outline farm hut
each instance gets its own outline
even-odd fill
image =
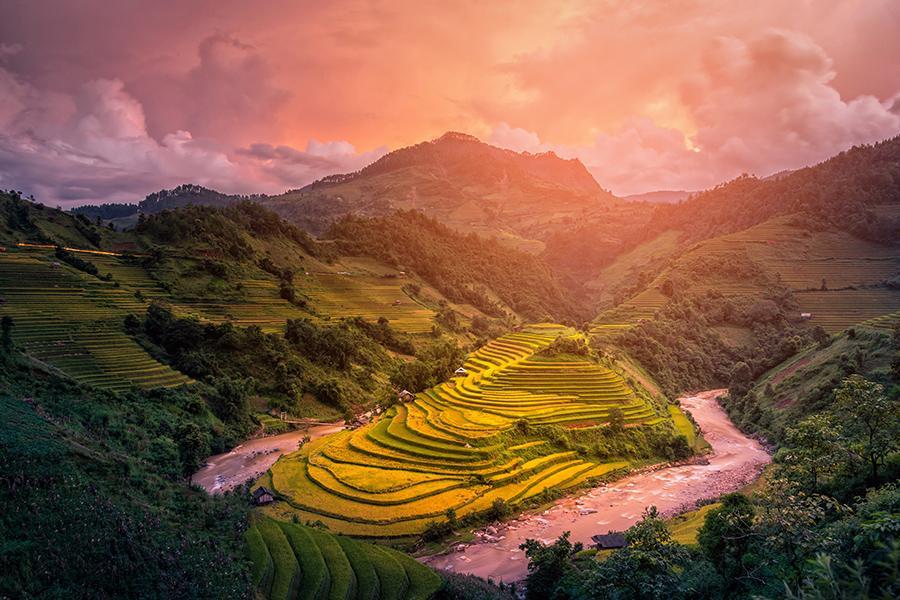
[[[411,392],[405,389],[399,393],[398,397],[401,402],[409,402],[415,399],[415,395]]]
[[[463,367],[461,367],[456,370],[455,370],[454,374],[458,376],[464,376],[468,374],[468,371]]]
[[[803,320],[810,320],[812,317],[812,313],[808,312],[801,312],[799,317]]]
[[[274,492],[265,487],[260,487],[252,492],[251,499],[252,504],[258,506],[269,504],[275,501]]]
[[[595,535],[591,538],[594,543],[594,547],[598,550],[605,550],[622,548],[628,545],[623,532],[613,532],[611,531],[604,535]]]

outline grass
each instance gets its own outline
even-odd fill
[[[621,409],[627,424],[638,426],[673,419],[677,415],[658,407],[650,392],[634,390],[615,369],[580,357],[534,357],[559,335],[575,335],[572,330],[554,324],[540,324],[499,338],[476,350],[466,360],[468,373],[420,393],[413,401],[393,407],[374,423],[314,441],[292,454],[283,457],[271,468],[267,479],[285,502],[266,511],[282,519],[294,514],[303,520],[320,519],[334,532],[370,537],[404,537],[422,533],[432,522],[445,520],[448,509],[453,509],[459,518],[478,517],[490,509],[495,499],[519,505],[574,487],[629,467],[629,462],[614,459],[601,463],[586,459],[572,451],[563,451],[541,438],[508,445],[503,434],[521,420],[537,425],[596,428],[604,426],[613,408]],[[680,412],[681,421],[675,424],[693,441],[693,426]]]
[[[306,528],[296,526],[286,523],[279,523],[300,566],[302,577],[301,585],[298,591],[298,600],[323,600],[327,597],[330,586],[330,572],[319,548]]]
[[[364,553],[368,556],[374,567],[379,580],[379,590],[381,600],[401,600],[407,597],[407,591],[409,587],[409,579],[403,566],[397,559],[395,553],[385,548],[372,544],[364,544],[360,546]]]
[[[294,598],[299,585],[301,576],[299,564],[294,554],[293,550],[284,533],[277,523],[268,519],[262,519],[256,525],[274,564],[274,573],[268,597],[274,600],[289,599]]]
[[[373,564],[362,545],[344,536],[335,536],[335,540],[339,543],[353,570],[357,584],[356,596],[357,600],[376,600],[380,597],[379,579]]]
[[[271,593],[272,581],[274,573],[274,563],[264,540],[257,527],[253,524],[245,533],[245,540],[248,553],[252,563],[251,579],[255,587],[267,596]]]
[[[323,529],[273,519],[259,515],[245,535],[248,551],[251,557],[253,581],[259,594],[266,598],[297,598],[301,600],[405,600],[430,598],[442,583],[438,575],[413,559],[394,550],[335,534]]]
[[[330,573],[330,588],[328,596],[328,600],[342,600],[355,597],[357,586],[356,576],[348,558],[335,536],[318,529],[311,528],[307,531],[320,551]]]
[[[4,301],[0,306],[0,314],[13,317],[13,340],[31,357],[58,370],[80,382],[115,391],[125,390],[133,386],[142,388],[172,387],[192,383],[189,378],[154,359],[122,330],[122,322],[126,314],[144,311],[146,305],[135,298],[133,289],[126,285],[105,281],[78,271],[58,261],[47,250],[11,250],[0,255],[0,287]],[[104,272],[111,272],[107,267],[120,258],[103,256],[90,258]],[[126,272],[131,266],[122,264],[120,268]]]

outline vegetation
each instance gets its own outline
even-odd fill
[[[254,519],[247,533],[254,572],[261,574],[254,581],[258,592],[265,598],[335,599],[356,598],[363,600],[387,599],[398,600],[426,600],[434,595],[442,583],[442,579],[431,570],[397,551],[335,535],[319,528],[261,517]]]
[[[507,247],[495,240],[458,233],[419,212],[401,211],[390,216],[371,219],[346,217],[333,225],[329,232],[344,253],[373,256],[389,264],[406,267],[420,275],[451,301],[471,304],[489,316],[502,317],[506,314],[505,307],[531,321],[550,319],[571,319],[576,316],[577,308],[548,270],[536,257]]]
[[[222,448],[221,426],[199,397],[179,391],[134,392],[118,395],[66,382],[13,354],[0,354],[0,505],[0,537],[4,541],[0,561],[0,595],[14,597],[142,597],[153,596],[199,598],[241,597],[250,587],[241,536],[246,520],[246,503],[240,494],[212,497],[182,482],[216,446]]]
[[[730,298],[711,291],[701,295],[685,295],[671,302],[661,309],[655,319],[642,321],[622,332],[614,340],[650,371],[668,394],[675,395],[683,391],[727,385],[731,382],[748,387],[753,379],[793,354],[810,341],[816,332],[795,327],[789,320],[790,299],[776,295],[767,298]],[[734,325],[749,330],[754,344],[736,348],[725,343],[713,328],[721,325]]]
[[[270,408],[300,414],[307,394],[338,415],[349,414],[374,402],[389,402],[394,395],[389,387],[377,380],[375,373],[390,371],[394,362],[370,335],[370,328],[352,320],[326,325],[317,324],[307,319],[289,320],[284,335],[263,332],[258,328],[239,328],[227,323],[220,325],[205,323],[193,318],[179,318],[162,305],[152,304],[138,329],[151,349],[183,372],[212,386],[216,408],[227,423],[246,421],[251,411],[251,397],[261,396]],[[380,334],[391,330],[382,328]]]

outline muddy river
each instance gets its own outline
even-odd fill
[[[228,452],[207,458],[207,464],[192,476],[192,483],[199,485],[210,493],[222,493],[240,485],[249,479],[256,479],[268,470],[281,455],[297,450],[303,438],[307,436],[314,439],[343,430],[343,421],[333,424],[315,425],[287,433],[273,436],[253,439],[247,441]]]
[[[738,489],[754,480],[772,459],[759,442],[746,436],[735,427],[716,400],[726,390],[712,390],[681,398],[681,406],[692,414],[712,448],[703,464],[690,464],[637,473],[617,481],[559,501],[544,511],[527,513],[498,527],[491,526],[476,532],[476,543],[456,546],[450,553],[421,559],[432,567],[509,582],[523,579],[527,573],[527,560],[519,547],[528,537],[550,543],[566,531],[570,531],[572,539],[589,547],[591,535],[624,530],[639,520],[645,508],[654,504],[662,514],[673,514],[693,505],[697,500],[713,498]]]

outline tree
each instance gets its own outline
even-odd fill
[[[12,347],[12,331],[14,322],[12,317],[8,315],[4,315],[0,321],[0,343],[2,346],[3,350],[8,352]]]
[[[749,569],[744,564],[746,554],[751,542],[754,513],[754,507],[747,497],[737,492],[723,496],[720,506],[707,513],[703,526],[699,530],[697,540],[702,552],[722,576],[727,585],[726,592],[735,593]]]
[[[871,481],[877,484],[880,468],[890,454],[900,449],[900,400],[888,398],[882,385],[869,381],[858,375],[852,375],[843,381],[835,393],[836,402],[835,411],[841,419],[842,427],[851,443],[851,449],[855,452],[869,465]]]
[[[235,423],[244,419],[249,413],[249,382],[223,377],[217,381],[210,399],[217,415],[224,421],[228,423]]]
[[[652,506],[645,511],[642,520],[629,529],[625,535],[628,545],[592,566],[575,596],[579,598],[664,599],[680,596],[680,576],[691,563],[690,556],[686,548],[673,540],[665,522],[658,514],[656,507]],[[693,598],[701,594],[691,594]]]
[[[552,544],[546,545],[537,540],[529,539],[520,546],[529,560],[528,569],[529,573],[526,579],[526,600],[566,599],[570,597],[563,584],[567,576],[574,570],[573,561],[574,556],[582,550],[582,545],[578,543],[574,544],[570,541],[570,532],[566,531]]]
[[[822,476],[835,473],[841,462],[841,440],[840,431],[833,416],[828,414],[816,414],[802,420],[794,427],[786,429],[786,449],[783,459],[783,464],[789,477],[800,484],[806,489],[814,493],[819,491]]]
[[[617,435],[625,431],[625,415],[621,408],[617,407],[611,408],[608,414],[609,417],[608,430],[611,435]]]
[[[185,422],[177,430],[178,448],[182,463],[183,473],[187,475],[194,472],[202,463],[210,453],[209,441],[207,437],[197,424],[192,422]]]

